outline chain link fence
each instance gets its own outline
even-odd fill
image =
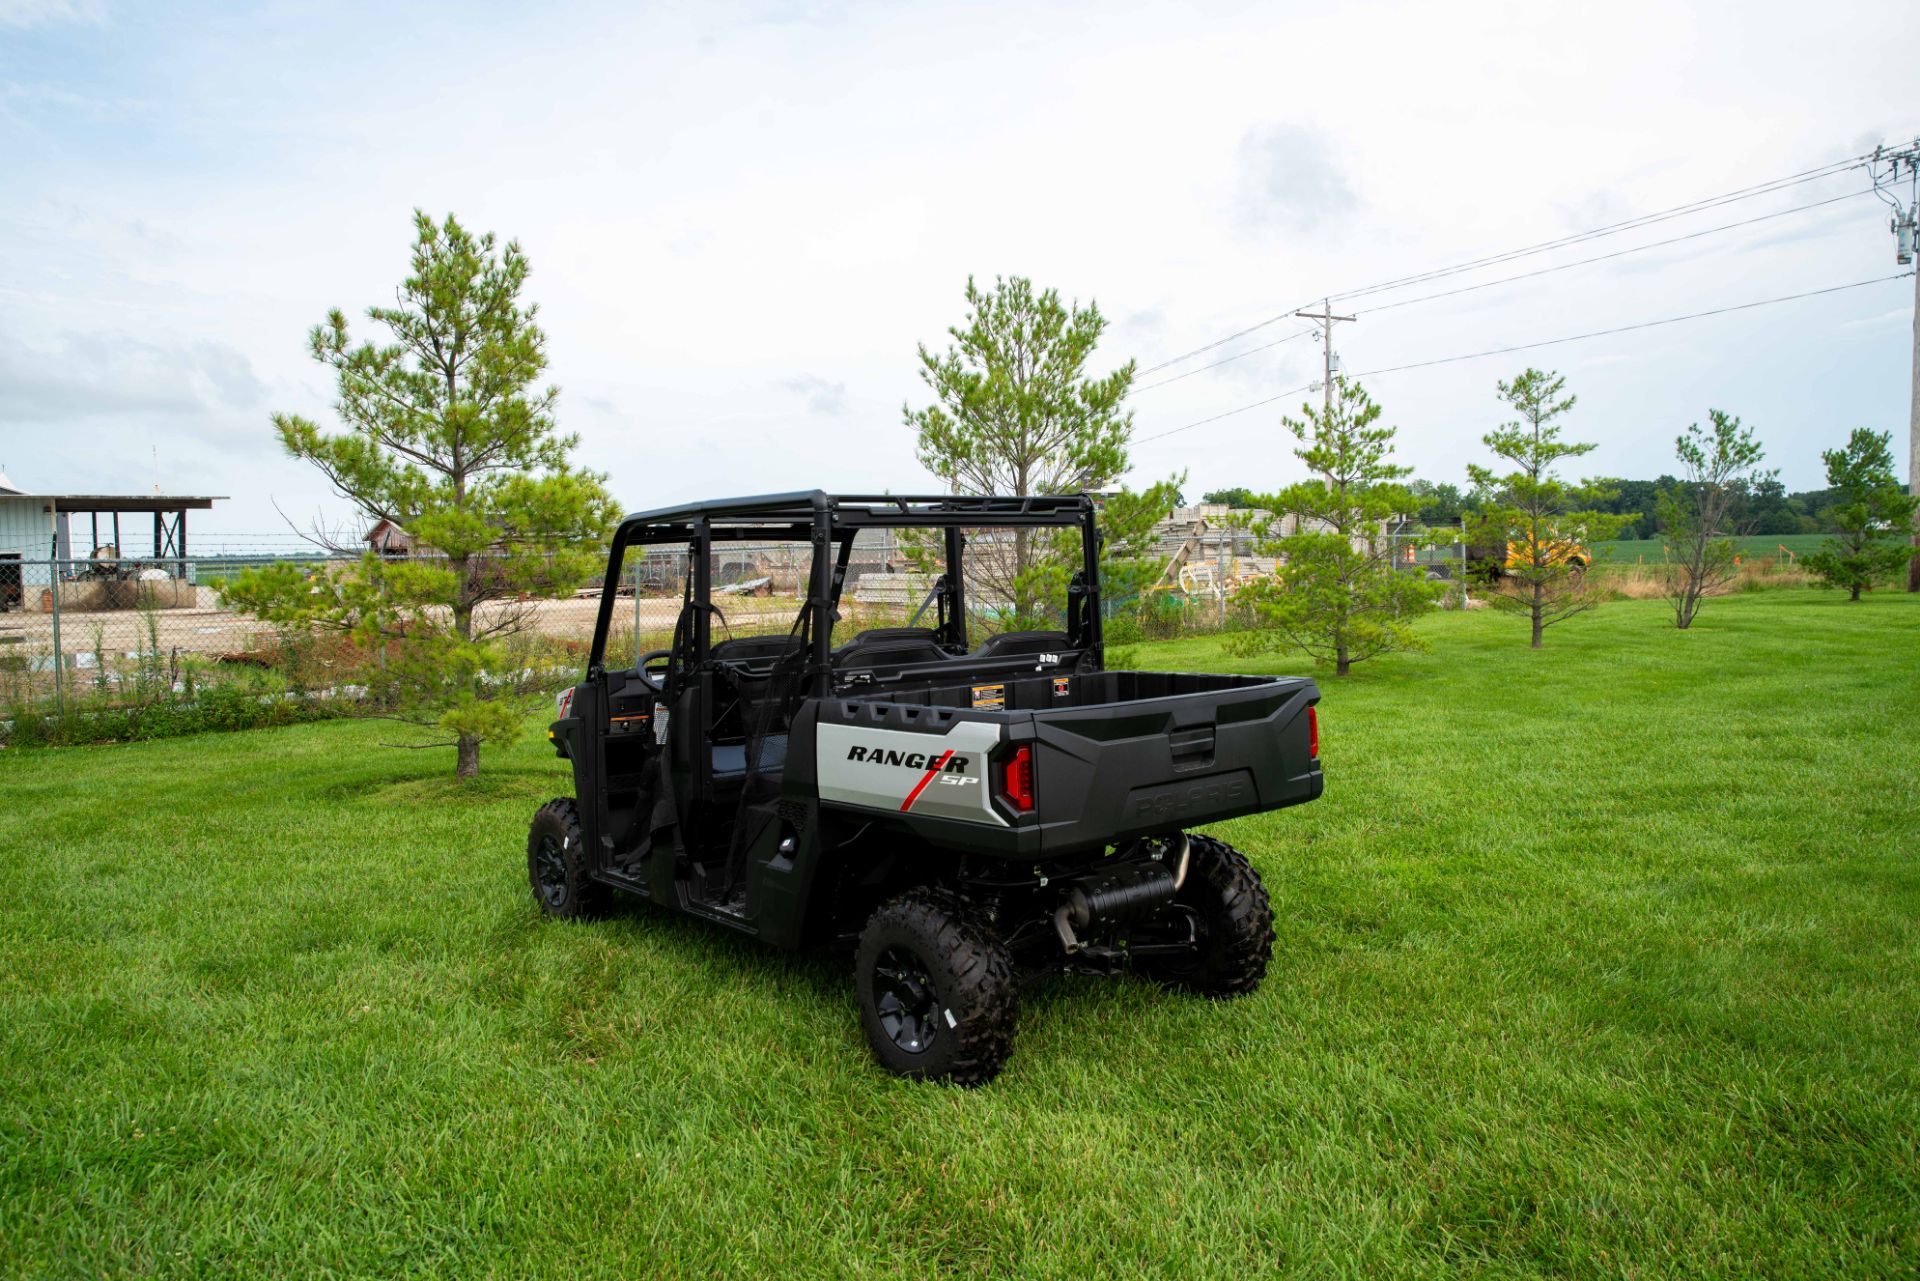
[[[295,568],[322,590],[329,577],[360,559],[317,552],[240,554],[158,562],[53,559],[0,564],[0,716],[62,715],[193,703],[215,693],[258,700],[291,700],[333,711],[365,695],[386,653],[337,630],[268,623],[231,607],[218,585],[246,569],[277,565]],[[1272,572],[1267,564],[1227,559],[1154,580],[1150,563],[1116,576],[1102,602],[1110,645],[1231,631],[1255,623],[1235,594],[1248,578]],[[534,594],[504,594],[476,610],[475,625],[511,644],[525,684],[561,688],[583,671],[607,584],[595,573],[571,588],[549,580]],[[784,633],[794,625],[807,584],[813,548],[805,542],[715,543],[710,551],[716,639]],[[836,634],[925,622],[935,568],[912,531],[863,530],[849,559]],[[607,654],[616,663],[670,647],[691,570],[686,546],[650,548],[628,558],[612,591]],[[1467,567],[1467,547],[1440,530],[1391,534],[1396,567],[1450,584],[1444,605],[1457,606]],[[969,630],[983,637],[998,629],[1009,607],[994,574],[996,552],[1012,555],[984,530],[970,543]],[[416,554],[391,561],[445,565],[441,558]],[[484,557],[469,572],[490,573]]]
[[[0,565],[0,716],[67,715],[194,701],[222,689],[254,698],[324,702],[362,697],[386,653],[337,629],[265,622],[230,605],[219,586],[245,570],[284,565],[305,576],[322,592],[330,576],[359,563],[360,557],[316,552],[219,556],[158,562],[106,559],[9,560]],[[607,586],[598,572],[573,587],[523,570],[508,580],[542,582],[535,593],[501,593],[475,609],[474,629],[513,647],[515,662],[532,682],[560,689],[583,671]],[[813,559],[809,542],[716,543],[710,556],[717,639],[788,631],[798,614]],[[614,661],[670,646],[690,570],[687,547],[656,547],[630,553],[615,584],[606,651]],[[933,581],[890,530],[864,531],[848,567],[841,622],[850,631],[904,623],[920,611]],[[446,565],[443,557],[416,555],[383,557],[387,564]],[[470,564],[469,573],[485,577],[501,568],[483,556]]]

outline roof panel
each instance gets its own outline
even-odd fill
[[[38,502],[43,509],[52,504],[63,512],[121,512],[169,512],[210,509],[214,502],[225,500],[227,496],[111,495],[93,494],[0,494],[0,498]]]

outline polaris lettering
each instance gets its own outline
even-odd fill
[[[853,745],[848,749],[847,760],[922,770],[933,769],[942,756],[915,752],[906,752]],[[966,772],[969,764],[969,757],[953,756],[942,767],[945,773]]]

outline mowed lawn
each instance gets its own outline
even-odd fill
[[[1246,1002],[1208,1004],[1138,983],[1056,978],[1030,986],[1009,1070],[978,1092],[898,1082],[872,1067],[857,1028],[846,957],[784,955],[644,907],[589,926],[541,921],[525,888],[523,833],[534,806],[571,785],[537,736],[488,758],[478,785],[456,785],[448,753],[388,750],[404,727],[345,722],[135,746],[0,753],[0,1274],[12,1276],[1455,1276],[1915,1276],[1920,1242],[1920,599],[1755,593],[1711,603],[1693,632],[1673,632],[1658,603],[1623,602],[1560,626],[1532,653],[1519,621],[1483,613],[1434,617],[1429,651],[1322,678],[1326,797],[1311,806],[1221,826],[1261,868],[1276,903],[1279,942],[1266,986]],[[1296,660],[1235,661],[1212,639],[1144,647],[1145,666],[1301,671]]]

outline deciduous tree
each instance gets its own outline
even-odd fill
[[[1710,408],[1710,427],[1690,424],[1675,442],[1682,478],[1659,491],[1657,508],[1665,539],[1662,579],[1679,630],[1689,628],[1706,598],[1725,589],[1739,571],[1731,535],[1742,531],[1735,528],[1735,515],[1753,483],[1773,481],[1775,473],[1756,473],[1764,451],[1750,429],[1743,428],[1738,418]]]
[[[1202,497],[1202,503],[1223,505],[1233,508],[1245,509],[1252,506],[1256,497],[1252,490],[1245,487],[1230,487],[1206,492]]]
[[[1834,532],[1820,551],[1804,557],[1802,562],[1828,586],[1848,589],[1851,601],[1905,567],[1909,558],[1908,534],[1916,504],[1895,475],[1890,443],[1892,434],[1854,429],[1845,448],[1822,452],[1833,505],[1824,513]]]
[[[297,413],[272,416],[286,452],[314,464],[367,519],[396,522],[429,554],[395,562],[371,554],[314,580],[287,565],[243,574],[224,588],[229,600],[270,620],[347,630],[388,658],[380,680],[391,690],[432,709],[436,723],[452,735],[459,776],[477,773],[481,742],[511,738],[522,715],[507,699],[516,665],[505,643],[529,625],[528,598],[568,595],[603,562],[604,542],[619,514],[600,477],[569,460],[578,438],[558,432],[552,414],[558,389],[533,386],[546,366],[545,336],[535,322],[537,307],[518,301],[530,267],[517,241],[497,249],[494,235],[473,236],[451,215],[441,224],[416,211],[411,266],[394,307],[370,307],[367,318],[388,330],[390,342],[351,342],[345,315],[337,309],[309,333],[310,354],[336,374],[343,431],[329,432]]]
[[[1457,525],[1464,515],[1467,498],[1456,485],[1445,482],[1436,483],[1417,479],[1409,483],[1408,488],[1418,504],[1413,516],[1424,525]]]

